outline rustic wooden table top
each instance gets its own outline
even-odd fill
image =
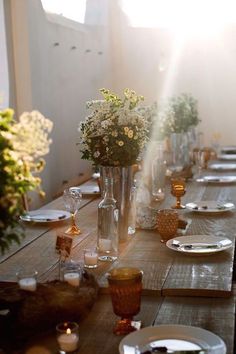
[[[120,266],[135,266],[144,270],[142,305],[141,311],[137,318],[142,320],[143,327],[162,324],[181,324],[195,326],[210,330],[221,337],[226,342],[228,354],[233,354],[235,311],[233,284],[234,247],[236,234],[235,211],[224,212],[215,214],[199,213],[183,210],[179,212],[183,219],[187,219],[191,221],[185,235],[201,235],[224,236],[232,240],[233,245],[230,249],[210,255],[200,256],[191,256],[170,250],[162,243],[156,230],[138,230],[127,242],[120,245],[119,259],[115,263],[100,262],[98,268],[92,271],[100,284],[100,293],[97,301],[88,316],[80,325],[80,347],[79,352],[83,354],[109,354],[118,353],[118,345],[122,337],[116,337],[112,332],[112,327],[116,319],[111,306],[105,274],[109,268]],[[0,258],[0,281],[16,281],[16,273],[20,266],[31,263],[39,273],[39,282],[45,282],[58,277],[58,255],[55,251],[55,244],[58,233],[63,232],[68,226],[69,221],[63,221],[56,224],[41,224],[25,223],[26,229],[26,236],[20,246],[13,246],[8,253]],[[97,225],[97,206],[100,199],[93,195],[84,197],[78,216],[78,222],[82,231],[81,235],[74,237],[71,258],[83,261],[83,249],[89,246],[96,245]],[[208,201],[212,200],[217,201],[227,200],[236,203],[236,184],[204,184],[190,181],[187,186],[187,193],[182,199],[184,203],[203,200]],[[57,347],[54,334],[38,339],[34,339],[30,346],[40,345],[48,349],[48,353],[55,353]],[[163,203],[155,206],[161,208],[169,208],[174,202],[167,185],[166,192],[166,198]],[[63,209],[62,199],[59,198],[43,208]],[[34,348],[34,354],[41,352]]]

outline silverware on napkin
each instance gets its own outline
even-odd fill
[[[162,346],[164,347],[153,347],[149,349],[144,352],[140,353],[143,354],[161,353],[174,354],[204,354],[208,353],[208,350],[204,349],[194,350],[173,350],[166,348],[168,347]]]

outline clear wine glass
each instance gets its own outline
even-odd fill
[[[71,214],[72,225],[65,231],[66,234],[71,235],[79,235],[81,232],[75,221],[75,216],[79,208],[81,202],[82,196],[82,195],[81,191],[79,187],[72,187],[64,190],[63,197],[64,204],[67,211],[68,210]]]

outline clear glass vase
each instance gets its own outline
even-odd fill
[[[131,212],[131,197],[130,199],[131,188],[133,185],[133,166],[119,166],[115,167],[111,166],[100,166],[101,186],[102,194],[104,197],[104,182],[106,177],[109,177],[113,179],[113,195],[117,202],[117,206],[119,211],[118,232],[119,242],[123,242],[127,241],[128,237],[129,220],[130,218],[129,216]]]

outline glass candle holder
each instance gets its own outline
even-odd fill
[[[107,273],[107,277],[109,286],[109,290],[111,297],[113,308],[113,310],[116,315],[122,317],[117,322],[112,332],[117,335],[124,335],[136,330],[136,329],[132,324],[133,316],[139,313],[140,309],[141,300],[142,282],[142,278],[143,272],[137,268],[129,268],[124,267],[120,268],[113,269]]]
[[[176,235],[178,227],[178,213],[176,210],[168,209],[162,209],[164,210],[159,210],[157,213],[157,230],[161,237],[161,242],[165,242],[167,241]]]
[[[28,270],[22,269],[16,273],[17,278],[20,289],[28,291],[36,291],[37,287],[37,278],[38,272],[35,270]]]
[[[79,263],[72,260],[65,262],[63,269],[63,280],[72,286],[77,287],[79,287],[82,275],[82,271],[81,267]]]
[[[84,267],[87,268],[94,269],[92,268],[97,268],[98,264],[98,253],[96,249],[85,249],[84,252]]]
[[[57,341],[59,345],[60,351],[58,351],[62,354],[70,353],[74,353],[77,351],[79,342],[79,328],[77,323],[75,322],[66,322],[62,323],[59,323],[56,327],[57,337]]]

